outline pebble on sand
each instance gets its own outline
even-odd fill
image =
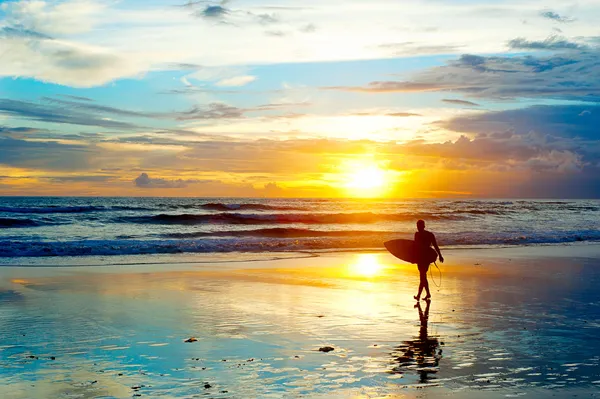
[[[336,349],[330,346],[325,346],[320,348],[319,347],[319,351],[327,353],[328,352],[333,351]]]

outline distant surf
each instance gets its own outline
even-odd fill
[[[78,198],[2,197],[0,201],[0,257],[19,257],[157,254],[179,253],[308,251],[382,248],[382,242],[396,238],[412,238],[416,220],[424,218],[442,246],[490,246],[547,244],[600,241],[600,201],[592,200],[389,200],[287,199],[107,198]]]

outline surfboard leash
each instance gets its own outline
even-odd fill
[[[439,285],[436,283],[434,277],[433,278],[432,268],[429,269],[430,273],[431,280],[432,280],[434,284],[438,289],[441,288],[442,280],[442,274],[440,269],[437,264],[437,262],[434,262],[434,264],[438,270],[439,272]]]

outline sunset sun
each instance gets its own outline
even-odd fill
[[[349,193],[355,197],[376,197],[382,195],[390,183],[389,172],[383,169],[376,163],[367,159],[366,161],[349,161],[343,165],[343,178],[344,186]]]

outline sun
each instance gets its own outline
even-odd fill
[[[375,162],[371,160],[353,160],[347,161],[341,165],[343,186],[353,197],[375,197],[382,196],[391,183],[388,171],[384,170]]]

